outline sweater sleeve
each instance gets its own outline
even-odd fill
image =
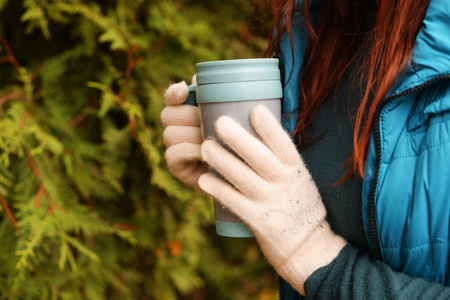
[[[417,299],[450,299],[450,288],[437,283],[431,283],[421,278],[413,278],[405,274],[393,270],[388,265],[361,251],[357,248],[349,244],[342,250],[337,258],[330,264],[315,271],[306,281],[304,285],[307,299],[406,299],[410,300]]]

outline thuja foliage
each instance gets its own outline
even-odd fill
[[[265,5],[231,0],[212,1],[126,0],[83,1],[78,0],[0,0],[0,299],[247,299],[273,296],[276,284],[274,276],[252,239],[228,239],[219,237],[214,233],[212,201],[202,193],[185,186],[171,176],[163,159],[162,127],[159,116],[164,104],[163,98],[164,90],[171,82],[190,79],[195,72],[195,62],[261,56],[265,45],[266,25],[255,20],[264,15]]]

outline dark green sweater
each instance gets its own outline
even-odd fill
[[[333,96],[328,97],[319,109],[314,123],[307,128],[307,135],[311,137],[318,137],[325,134],[320,140],[300,151],[307,166],[320,192],[328,212],[327,219],[334,231],[344,237],[351,243],[365,250],[369,250],[363,227],[361,195],[362,191],[362,179],[355,176],[339,185],[334,184],[342,179],[347,169],[346,162],[352,153],[353,147],[353,128],[349,114],[354,116],[359,102],[359,93],[353,90],[348,96],[347,88],[348,78],[344,77],[344,79]],[[349,106],[348,99],[352,99]],[[349,111],[349,107],[355,108]]]

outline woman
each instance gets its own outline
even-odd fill
[[[312,298],[450,298],[450,270],[450,195],[448,186],[450,175],[450,2],[437,0],[319,1],[305,1],[301,4],[290,1],[273,1],[275,34],[268,47],[279,56],[284,76],[283,126],[300,144],[298,149],[268,111],[261,107],[254,108],[251,117],[252,124],[262,141],[254,139],[230,118],[223,117],[215,124],[219,137],[246,162],[239,161],[215,141],[201,141],[198,109],[181,104],[187,92],[185,84],[173,85],[166,93],[167,106],[161,116],[165,126],[166,158],[171,171],[184,182],[199,187],[225,205],[251,227],[266,257],[280,275],[302,294]],[[205,162],[219,171],[233,186],[208,173]]]

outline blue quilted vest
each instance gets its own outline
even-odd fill
[[[421,29],[417,37],[412,57],[412,63],[404,75],[393,86],[385,99],[379,106],[374,119],[368,153],[365,167],[362,199],[364,224],[367,238],[374,255],[395,269],[415,277],[420,277],[449,286],[450,282],[450,95],[450,0],[431,0]],[[284,71],[285,77],[290,79],[284,89],[283,124],[288,131],[292,132],[297,121],[294,112],[298,105],[299,85],[299,73],[306,46],[307,36],[300,13],[296,12],[293,19],[293,52],[288,37],[282,39],[280,58]]]

